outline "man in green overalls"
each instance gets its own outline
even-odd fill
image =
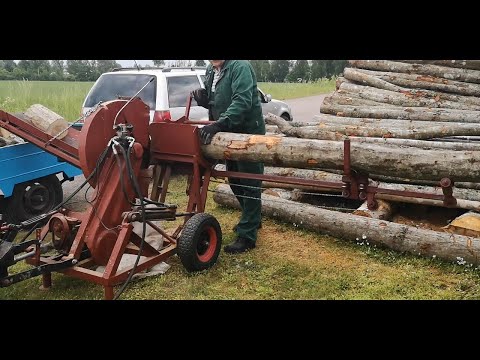
[[[245,60],[211,60],[206,72],[205,89],[201,88],[194,91],[193,96],[199,105],[209,109],[209,119],[215,123],[202,127],[199,132],[202,144],[206,145],[210,143],[215,134],[222,131],[227,132],[265,135],[265,125],[258,93],[256,75],[249,61]],[[242,213],[240,220],[235,229],[237,237],[233,243],[224,247],[226,253],[240,253],[256,247],[257,232],[261,225],[261,181],[249,179],[229,178],[230,187],[241,205]],[[257,162],[234,161],[226,160],[227,171],[233,171],[263,174],[265,164]]]

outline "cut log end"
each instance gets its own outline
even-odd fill
[[[27,109],[23,115],[25,120],[29,121],[32,125],[41,130],[52,136],[56,136],[57,138],[61,139],[68,135],[66,131],[65,131],[68,127],[68,122],[60,115],[40,104],[34,104]]]

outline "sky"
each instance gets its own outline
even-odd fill
[[[135,63],[134,60],[115,60],[123,67],[135,67]],[[139,66],[144,66],[146,65],[153,66],[153,64],[152,60],[136,60]]]
[[[114,60],[117,62],[123,67],[135,67],[135,63],[134,60]],[[146,65],[153,66],[153,61],[151,60],[136,60],[139,66],[144,66]],[[168,66],[173,64],[172,63],[176,61],[177,60],[165,60],[165,64]]]

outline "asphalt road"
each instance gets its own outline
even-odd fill
[[[294,121],[307,122],[312,121],[314,115],[318,115],[320,112],[319,110],[324,98],[330,94],[319,95],[288,100],[284,101],[289,104],[292,110]],[[67,207],[73,210],[80,211],[86,209],[88,205],[85,200],[85,191],[88,187],[88,184],[73,198]],[[82,184],[84,180],[84,176],[77,176],[74,181],[68,181],[63,184],[64,194],[64,199],[68,196]],[[93,192],[91,188],[88,193],[91,197]]]
[[[324,94],[320,95],[287,100],[283,100],[290,106],[292,110],[293,120],[301,122],[308,122],[313,121],[313,115],[320,115],[320,107],[323,102],[324,98],[331,94]]]

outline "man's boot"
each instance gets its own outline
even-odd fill
[[[250,249],[252,249],[256,246],[254,241],[245,238],[239,237],[237,237],[235,241],[231,244],[224,247],[224,251],[227,253],[232,254],[242,253]]]

